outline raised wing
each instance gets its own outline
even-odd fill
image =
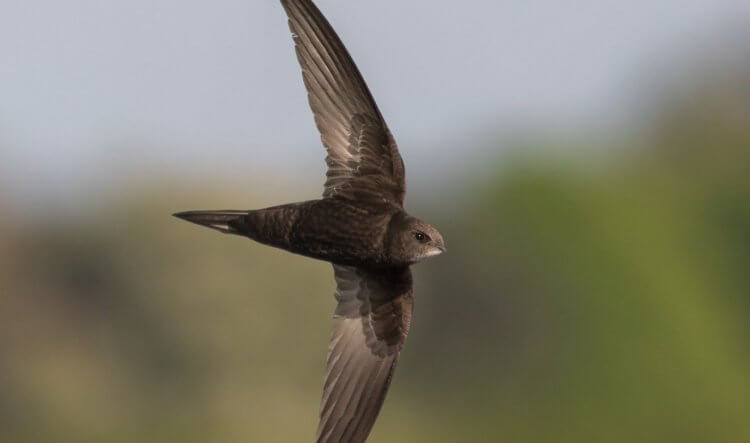
[[[317,443],[360,443],[365,441],[376,419],[384,400],[401,350],[409,330],[413,303],[411,274],[409,268],[391,269],[373,272],[354,267],[333,265],[338,288],[335,295],[338,302],[334,317],[335,322],[326,363],[326,372],[317,437]]]
[[[403,163],[396,144],[373,98],[355,64],[333,29],[311,0],[280,0],[287,13],[310,104],[322,141],[328,152],[326,159],[328,170],[323,196],[358,200],[383,201],[402,206],[405,192],[405,176]]]

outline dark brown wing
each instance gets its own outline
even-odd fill
[[[322,141],[328,152],[326,159],[328,170],[323,196],[360,200],[383,201],[402,206],[405,192],[405,177],[403,163],[396,144],[381,115],[374,100],[357,68],[338,36],[318,9],[310,0],[280,0],[287,13],[310,104]]]
[[[334,317],[335,322],[326,363],[326,372],[317,437],[317,443],[360,443],[365,441],[374,423],[385,398],[399,355],[409,330],[413,304],[411,274],[409,268],[390,269],[373,272],[354,267],[333,265],[338,288],[335,295],[338,302]]]

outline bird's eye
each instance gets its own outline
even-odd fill
[[[422,232],[415,232],[414,234],[414,238],[420,242],[424,243],[425,242],[429,240],[429,237],[425,234]]]

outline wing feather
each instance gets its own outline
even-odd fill
[[[384,202],[402,206],[405,192],[405,177],[403,163],[396,144],[369,90],[353,60],[331,26],[311,0],[281,0],[287,14],[310,105],[324,145],[327,151],[326,161],[328,168],[323,198],[340,198]]]
[[[334,316],[334,325],[326,363],[326,371],[317,436],[318,443],[346,442],[351,443],[364,442],[373,426],[382,405],[409,328],[412,309],[411,275],[408,268],[368,271],[354,267],[334,265],[337,288],[335,295],[338,303]]]

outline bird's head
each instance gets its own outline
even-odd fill
[[[395,234],[392,238],[391,249],[391,255],[397,261],[410,264],[418,262],[426,258],[438,255],[446,251],[444,239],[438,230],[432,226],[414,217],[407,216],[397,222],[397,227]]]

